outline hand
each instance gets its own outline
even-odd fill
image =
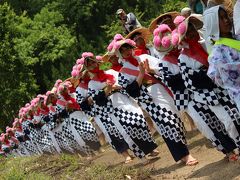
[[[106,95],[107,96],[112,92],[113,88],[114,85],[112,85],[108,84],[104,89],[104,91]]]
[[[68,102],[66,106],[66,110],[71,110],[72,108],[71,107],[71,103]]]
[[[94,103],[92,97],[88,97],[88,104],[91,105]]]
[[[118,85],[113,85],[112,88],[112,90],[118,90],[122,89],[122,87]]]
[[[144,67],[147,73],[149,73],[154,74],[154,70],[150,68],[148,59],[147,58],[144,62]]]
[[[140,62],[139,65],[139,70],[141,75],[144,75],[145,73],[144,62]]]

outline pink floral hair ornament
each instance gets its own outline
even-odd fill
[[[124,40],[123,39],[125,38],[120,34],[116,34],[114,37],[114,41]]]
[[[195,15],[192,15],[187,18],[186,18],[182,16],[177,16],[174,20],[174,22],[176,26],[176,31],[179,35],[179,43],[183,40],[187,32],[189,23],[191,23],[195,28],[197,30],[201,29],[203,27],[203,23],[199,16]]]
[[[183,16],[178,16],[173,20],[175,21],[173,21],[176,26],[177,26],[184,21],[185,21],[186,18]]]
[[[7,126],[6,129],[6,131],[8,134],[16,132],[14,130],[14,129]]]
[[[83,66],[84,62],[84,58],[83,57],[79,59],[77,59],[76,64],[82,64]]]
[[[82,58],[86,59],[88,57],[94,57],[94,54],[91,52],[86,52],[82,53]]]
[[[98,61],[102,61],[102,56],[96,56],[96,60]]]
[[[58,86],[57,93],[61,94],[63,92],[64,88],[65,88],[63,84],[61,84]]]
[[[57,87],[63,82],[61,81],[63,80],[59,79],[55,82],[54,87],[58,88]]]
[[[107,53],[110,55],[115,55],[119,56],[119,50],[123,44],[127,44],[133,47],[134,49],[136,45],[136,44],[133,40],[129,39],[122,39],[124,40],[115,41],[113,47],[112,51]]]
[[[168,52],[172,50],[173,49],[172,40],[172,32],[169,26],[165,24],[163,24],[159,25],[154,31],[154,35],[153,42],[155,48],[160,52]]]

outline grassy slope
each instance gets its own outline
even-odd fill
[[[128,165],[124,165],[123,158],[109,147],[105,147],[105,152],[98,155],[96,157],[93,161],[89,161],[76,155],[68,155],[64,154],[58,155],[47,155],[31,157],[21,158],[0,159],[0,180],[4,179],[15,180],[23,179],[34,180],[62,179],[93,180],[108,180],[131,179],[139,180],[160,179],[217,179],[215,180],[224,179],[240,179],[239,163],[228,163],[224,158],[223,154],[215,150],[205,138],[197,132],[189,133],[187,137],[191,153],[200,161],[199,165],[191,167],[187,167],[182,163],[175,163],[165,144],[161,138],[157,137],[158,149],[160,152],[160,157],[147,166],[143,166],[139,160],[135,158],[134,162]]]

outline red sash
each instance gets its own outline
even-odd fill
[[[145,73],[144,78],[145,81],[147,81],[146,85],[147,84],[154,84],[158,83],[162,85],[171,97],[173,97],[173,95],[171,91],[169,90],[167,86],[166,86],[160,81],[150,75]],[[124,73],[137,77],[139,74],[139,70],[134,70],[127,68],[123,68],[119,71],[122,73]]]
[[[58,99],[57,101],[57,105],[58,104],[65,107],[67,105],[67,101],[62,100]]]
[[[82,88],[87,90],[88,88],[88,84],[84,83],[82,83],[80,82],[78,86]]]
[[[182,54],[187,56],[199,62],[205,66],[206,67],[210,66],[209,65],[207,59],[206,61],[207,57],[204,53],[204,55],[198,52],[194,52],[191,50],[187,48],[184,48],[181,53]]]

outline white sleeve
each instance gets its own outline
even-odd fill
[[[235,3],[233,14],[233,18],[235,33],[236,35],[240,35],[240,0],[237,0],[236,5]]]

